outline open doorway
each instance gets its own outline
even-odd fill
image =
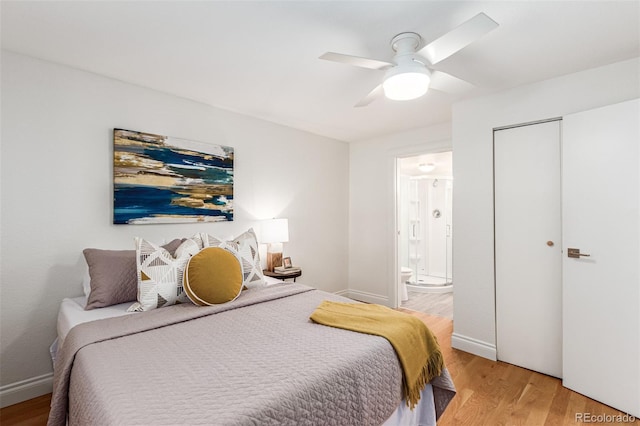
[[[452,174],[452,151],[437,153],[428,153],[397,159],[397,196],[398,256],[397,263],[399,268],[398,301],[401,307],[453,319],[452,238],[453,233],[452,212],[453,179]]]

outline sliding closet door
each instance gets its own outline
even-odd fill
[[[562,289],[560,161],[560,121],[542,123],[494,131],[495,250],[497,354],[499,360],[557,377],[562,377],[562,322],[561,303]]]
[[[640,152],[640,100],[630,101],[563,117],[563,236],[566,249],[580,249],[580,256],[568,258],[568,251],[564,256],[563,272],[564,352],[563,383],[566,387],[640,418]]]

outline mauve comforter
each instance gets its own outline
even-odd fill
[[[53,397],[49,425],[64,425],[68,415],[69,425],[175,425],[179,424],[252,425],[378,425],[384,422],[401,402],[401,369],[392,346],[383,338],[318,325],[308,320],[309,316],[322,300],[350,301],[342,297],[297,284],[279,284],[262,288],[247,290],[235,301],[219,306],[205,307],[183,304],[143,313],[82,324],[71,330],[56,360]],[[453,395],[453,386],[445,369],[442,376],[433,381],[436,411],[440,413]]]

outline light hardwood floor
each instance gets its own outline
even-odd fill
[[[619,411],[562,387],[561,380],[502,362],[495,362],[451,348],[451,336],[454,322],[444,317],[433,316],[400,308],[404,311],[419,317],[428,325],[437,337],[441,346],[446,364],[457,389],[456,395],[438,422],[438,426],[477,425],[564,425],[587,424],[576,421],[576,413],[589,413],[593,415],[619,415]],[[640,425],[639,420],[627,424]]]
[[[421,318],[431,329],[439,340],[446,363],[457,389],[457,393],[438,423],[439,426],[482,425],[564,425],[585,424],[576,421],[576,413],[589,413],[594,416],[599,415],[619,415],[618,411],[562,387],[560,380],[502,362],[495,362],[460,351],[451,348],[450,340],[453,324],[452,320],[439,316],[435,316],[400,308],[403,311]],[[50,399],[50,394],[0,410],[0,425],[5,426],[23,425],[32,426],[46,425]],[[640,425],[640,421],[625,424]]]
[[[426,293],[411,291],[407,293],[409,297],[407,301],[402,302],[401,307],[424,313],[431,315],[442,316],[453,320],[453,293]]]

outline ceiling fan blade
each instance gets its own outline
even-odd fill
[[[427,45],[416,53],[427,58],[432,65],[437,63],[447,58],[472,43],[476,41],[494,29],[498,27],[497,23],[482,12]]]
[[[474,85],[466,81],[440,71],[432,71],[431,78],[430,87],[437,90],[448,93],[455,94],[464,93],[476,87]]]
[[[342,63],[368,69],[381,70],[393,66],[393,64],[389,62],[372,59],[337,53],[331,52],[326,52],[318,58],[322,59]]]
[[[368,105],[375,100],[383,95],[383,92],[382,83],[375,88],[367,95],[356,104],[355,103],[354,107],[363,107]]]

